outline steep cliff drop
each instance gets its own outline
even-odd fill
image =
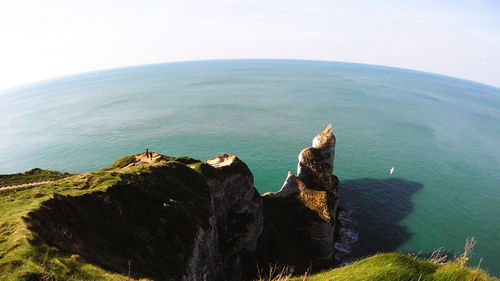
[[[253,183],[253,176],[246,164],[233,155],[221,155],[205,162],[185,157],[172,157],[160,155],[157,162],[149,163],[123,164],[124,168],[114,168],[99,172],[105,176],[118,175],[122,179],[103,191],[98,187],[83,187],[89,192],[76,196],[64,196],[56,194],[35,210],[29,213],[24,219],[33,235],[32,245],[42,246],[47,245],[110,271],[138,278],[158,280],[241,280],[245,269],[255,267],[254,253],[263,227],[262,200]]]
[[[64,190],[44,199],[23,218],[30,233],[30,245],[40,253],[51,252],[56,257],[80,260],[81,264],[88,263],[110,272],[132,277],[159,280],[254,280],[256,264],[262,267],[276,263],[293,266],[297,274],[309,268],[318,269],[331,265],[334,258],[334,235],[338,180],[332,173],[335,147],[335,139],[330,125],[313,139],[313,145],[300,153],[296,177],[290,171],[280,191],[262,196],[255,190],[253,176],[246,164],[235,156],[223,154],[203,162],[189,157],[174,157],[157,154],[147,161],[141,160],[141,155],[131,155],[120,158],[109,168],[91,173],[75,175],[53,183],[52,190]],[[30,273],[33,278],[43,279],[49,275]]]
[[[222,154],[223,155],[207,160],[206,163],[214,168],[214,172],[203,168],[202,173],[207,179],[207,184],[211,190],[217,223],[218,241],[218,246],[220,249],[226,280],[240,280],[251,275],[256,262],[254,255],[256,250],[258,237],[261,235],[263,227],[263,214],[262,201],[260,195],[253,185],[254,180],[251,172],[245,163],[233,155]]]
[[[294,267],[296,273],[306,271],[310,266],[312,270],[321,269],[333,264],[335,251],[334,244],[335,223],[339,181],[337,177],[332,174],[336,140],[333,134],[331,125],[329,125],[313,139],[312,146],[301,151],[298,157],[297,176],[289,172],[280,191],[263,195],[264,213],[264,229],[259,241],[257,255],[260,266],[266,267],[269,263],[273,264],[277,262],[283,265],[289,265]]]

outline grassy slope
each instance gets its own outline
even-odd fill
[[[45,274],[46,276],[63,277],[76,280],[83,279],[108,280],[126,280],[114,274],[110,274],[97,267],[82,263],[73,263],[68,256],[59,253],[54,249],[46,248],[45,251],[30,244],[29,239],[33,238],[22,218],[30,212],[38,208],[43,202],[52,198],[56,194],[76,196],[98,190],[103,191],[118,181],[119,177],[117,173],[94,172],[92,173],[72,176],[49,184],[45,184],[34,187],[0,191],[0,280],[23,280],[34,274]],[[90,188],[83,189],[86,185]]]
[[[42,276],[48,280],[129,280],[126,275],[108,271],[88,263],[77,256],[73,256],[46,245],[37,246],[29,242],[34,236],[28,229],[24,219],[30,212],[38,209],[46,201],[54,198],[54,194],[74,196],[79,196],[95,192],[104,192],[128,175],[149,172],[150,166],[137,166],[124,169],[108,169],[89,173],[67,176],[53,183],[45,184],[39,186],[0,191],[0,280],[36,280]],[[481,271],[459,266],[455,264],[439,265],[398,254],[384,254],[371,257],[342,268],[334,269],[311,276],[306,280],[417,280],[422,273],[420,280],[498,280],[489,277]],[[188,158],[177,158],[178,162],[188,164],[196,170],[204,168],[200,163]],[[18,176],[19,183],[27,182],[30,177],[28,173],[25,177]],[[166,157],[165,161],[172,161],[177,159]],[[302,280],[301,277],[293,280]]]
[[[129,156],[125,156],[118,159],[109,167],[109,169],[122,168],[126,167],[129,164],[135,159],[135,155],[127,155]]]
[[[79,196],[96,192],[105,192],[111,187],[115,186],[123,177],[127,178],[132,174],[148,173],[152,166],[136,166],[123,169],[106,169],[94,172],[67,176],[54,182],[36,186],[0,191],[0,280],[37,280],[41,277],[51,280],[129,280],[126,275],[114,273],[88,263],[77,256],[63,253],[56,248],[47,245],[37,246],[30,242],[35,237],[27,227],[25,220],[29,213],[38,209],[45,202],[54,198],[54,195]],[[16,174],[17,182],[22,183],[31,181],[30,173]],[[177,159],[173,157],[165,157],[163,165]],[[197,162],[187,158],[178,158],[179,162]]]
[[[344,267],[322,272],[305,278],[310,281],[343,280],[378,280],[382,281],[401,280],[415,280],[456,281],[464,280],[471,281],[494,281],[499,279],[491,278],[481,270],[473,269],[466,266],[462,267],[456,263],[452,262],[444,264],[439,264],[433,263],[427,260],[410,257],[404,254],[391,253],[387,254],[380,254],[366,258]],[[296,281],[303,280],[303,276],[290,279]]]
[[[28,171],[27,172],[7,175],[0,175],[0,187],[14,185],[37,182],[62,179],[71,175],[67,173],[62,173],[57,171],[45,170],[37,168]]]

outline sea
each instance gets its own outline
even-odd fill
[[[116,158],[149,150],[175,156],[187,156],[204,160],[223,153],[234,154],[247,163],[255,178],[255,186],[261,193],[278,190],[289,171],[296,172],[297,156],[302,149],[311,145],[313,137],[331,123],[337,140],[334,171],[341,181],[339,210],[341,226],[338,256],[348,262],[378,252],[397,251],[424,258],[440,247],[450,257],[462,255],[465,238],[475,237],[477,244],[471,256],[470,266],[479,265],[493,275],[500,276],[500,88],[451,77],[399,68],[339,62],[291,60],[255,60],[251,59],[179,62],[129,67],[84,73],[35,83],[0,92],[0,174],[18,173],[36,167],[76,173],[91,171],[109,166]]]

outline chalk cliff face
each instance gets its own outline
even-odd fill
[[[331,125],[329,125],[313,139],[313,146],[302,150],[298,157],[297,176],[289,172],[282,187],[278,192],[263,195],[264,209],[264,231],[259,241],[258,255],[260,263],[276,262],[292,265],[299,271],[304,271],[310,266],[315,270],[332,264],[334,256],[334,237],[336,210],[338,197],[337,193],[339,184],[338,178],[332,174],[336,139],[333,134]]]
[[[29,213],[25,219],[37,245],[47,244],[69,254],[77,255],[86,261],[110,271],[117,272],[127,275],[130,270],[132,276],[137,278],[148,278],[156,280],[203,280],[204,275],[214,281],[224,274],[217,240],[218,236],[214,211],[210,191],[202,176],[182,163],[173,161],[164,165],[122,174],[119,182],[104,190],[93,191],[90,186],[88,191],[78,196],[63,196],[55,194],[53,199],[47,200],[36,210]]]
[[[244,162],[238,159],[235,155],[223,155],[207,160],[206,163],[215,168],[215,171],[206,171],[202,173],[206,176],[208,185],[213,196],[217,224],[218,240],[218,245],[221,252],[223,265],[227,280],[241,280],[244,273],[245,269],[255,267],[255,261],[254,255],[257,245],[257,241],[263,229],[263,214],[262,201],[260,195],[253,185],[253,175]]]
[[[253,183],[253,175],[245,164],[235,156],[223,155],[204,162],[184,157],[179,158],[165,157],[164,163],[148,166],[136,166],[109,172],[121,174],[121,180],[104,191],[89,191],[80,196],[57,196],[44,202],[41,207],[30,213],[25,219],[34,237],[34,244],[47,244],[65,252],[77,255],[85,260],[108,270],[128,275],[130,270],[132,277],[159,280],[242,280],[243,269],[255,267],[254,252],[263,227],[262,200]]]
[[[136,155],[117,160],[121,165],[114,164],[108,169],[101,170],[88,179],[88,183],[73,185],[82,190],[75,196],[63,196],[56,193],[53,198],[45,201],[24,218],[33,237],[33,245],[47,245],[113,272],[134,277],[161,280],[254,280],[256,263],[265,269],[269,263],[279,263],[293,266],[297,272],[304,271],[310,266],[316,269],[331,265],[335,251],[333,247],[338,180],[332,173],[335,147],[335,139],[330,125],[314,138],[312,147],[306,148],[300,153],[296,176],[289,172],[279,192],[261,196],[255,188],[253,176],[246,164],[235,156],[223,154],[203,162],[186,157],[171,157],[155,153],[154,161],[136,161],[130,166],[128,159],[142,158]],[[101,179],[116,177],[116,182],[107,186],[100,186]],[[67,182],[82,180],[90,175],[78,175]]]

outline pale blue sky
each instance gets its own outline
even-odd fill
[[[309,59],[356,62],[401,67],[448,75],[500,86],[500,1],[355,1],[315,0],[291,1],[283,0],[151,1],[111,0],[107,1],[43,0],[0,0],[0,90],[34,81],[87,71],[124,66],[186,60],[241,58],[278,58]]]

